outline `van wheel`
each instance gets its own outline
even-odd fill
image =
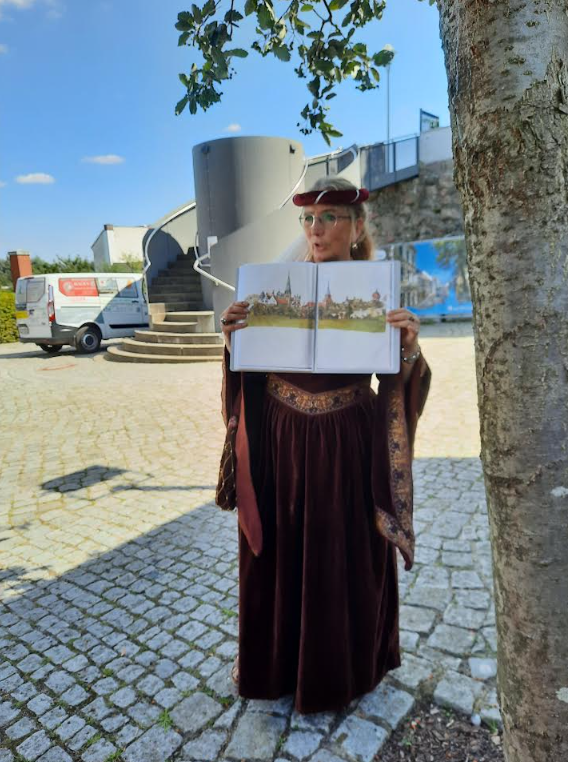
[[[55,354],[61,350],[62,349],[62,345],[57,345],[43,344],[44,343],[36,345],[38,346],[44,351],[50,354]]]
[[[83,353],[94,353],[100,348],[101,340],[101,334],[97,328],[90,326],[84,326],[78,330],[75,336],[75,346],[78,352]]]

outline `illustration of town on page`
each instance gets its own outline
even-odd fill
[[[286,263],[245,265],[238,269],[236,300],[249,302],[248,327],[232,334],[231,370],[280,371],[318,373],[395,373],[399,371],[400,353],[400,331],[391,327],[386,320],[386,312],[398,306],[400,295],[400,263],[393,261],[383,262]]]

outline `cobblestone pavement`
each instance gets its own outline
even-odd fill
[[[433,368],[434,384],[416,444],[417,562],[411,573],[400,572],[403,664],[374,692],[353,703],[345,713],[301,716],[292,711],[291,697],[274,702],[240,701],[228,676],[237,648],[236,518],[212,507],[217,466],[223,433],[219,410],[219,365],[165,366],[107,363],[102,353],[87,358],[66,350],[54,358],[22,345],[0,346],[0,471],[0,762],[37,760],[43,762],[153,762],[203,760],[370,761],[421,693],[466,713],[479,712],[487,722],[498,721],[495,694],[495,637],[488,530],[480,468],[472,341],[468,326],[424,329],[423,348]]]

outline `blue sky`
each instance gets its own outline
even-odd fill
[[[308,96],[303,82],[296,79],[292,65],[252,55],[237,62],[238,75],[224,87],[223,102],[203,114],[174,116],[174,105],[184,95],[177,74],[191,68],[191,50],[177,47],[178,32],[174,28],[178,12],[191,5],[179,0],[0,0],[0,256],[19,248],[52,261],[58,255],[91,257],[90,247],[105,223],[120,225],[150,224],[194,195],[191,147],[201,142],[231,135],[281,136],[302,141],[307,155],[323,153],[327,147],[319,135],[302,136],[296,124]],[[416,0],[389,0],[383,20],[372,25],[361,38],[378,51],[387,43],[393,45],[397,54],[391,68],[391,138],[417,132],[420,107],[441,117],[441,125],[449,124],[446,78],[435,7]],[[343,134],[331,148],[382,141],[386,136],[386,69],[380,90],[360,94],[350,82],[342,85],[332,104],[331,121]],[[248,36],[237,43],[247,48]]]

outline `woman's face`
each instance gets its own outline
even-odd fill
[[[363,227],[363,220],[359,219],[354,221],[345,207],[322,204],[303,207],[302,215],[304,222],[304,230],[314,262],[347,261],[351,259],[351,247],[358,239]],[[308,224],[313,220],[313,225]]]

